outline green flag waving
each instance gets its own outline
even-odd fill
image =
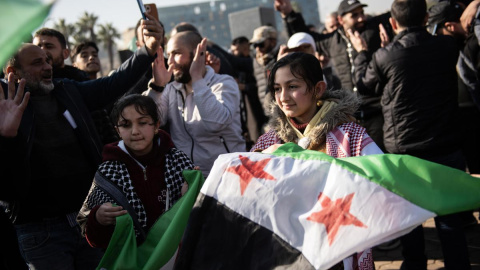
[[[0,0],[0,5],[2,12],[2,16],[0,16],[0,65],[3,66],[8,59],[15,51],[24,40],[28,40],[32,32],[41,25],[49,13],[52,5],[50,4],[44,4],[38,0]]]
[[[153,269],[159,269],[170,261],[175,254],[181,239],[188,220],[189,215],[202,186],[204,180],[200,171],[184,171],[184,176],[188,182],[189,188],[179,201],[170,209],[160,217],[148,232],[145,242],[138,246],[137,245],[133,223],[130,215],[125,215],[117,217],[115,230],[104,256],[97,269],[107,270],[118,269],[142,269],[146,270]]]

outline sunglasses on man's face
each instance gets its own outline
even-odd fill
[[[261,42],[259,43],[254,43],[253,46],[255,48],[260,47],[258,48],[263,48],[265,46],[265,42]]]

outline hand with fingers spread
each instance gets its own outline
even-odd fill
[[[292,12],[293,9],[291,4],[290,0],[275,0],[274,3],[274,8],[280,13],[282,17],[285,17]]]
[[[0,136],[7,137],[14,137],[17,135],[21,120],[28,103],[30,95],[28,91],[24,96],[24,90],[26,82],[25,79],[22,79],[19,84],[17,93],[15,93],[15,82],[13,73],[8,73],[8,93],[6,99],[3,87],[0,87]]]
[[[202,79],[206,71],[205,64],[206,66],[206,54],[207,40],[208,39],[204,38],[202,40],[197,46],[196,52],[190,68],[190,74],[192,79],[192,83],[201,79]]]
[[[381,24],[379,24],[379,33],[381,41],[381,46],[382,48],[386,46],[390,43],[390,40],[388,35],[383,25]]]
[[[96,212],[95,217],[98,222],[102,225],[106,226],[111,225],[115,225],[116,223],[116,217],[121,216],[127,214],[127,210],[123,210],[123,206],[113,206],[112,203],[108,202],[101,205]]]
[[[170,81],[172,73],[172,71],[168,71],[166,66],[165,65],[165,61],[163,55],[163,49],[160,45],[157,50],[157,56],[153,63],[152,64],[152,68],[153,82],[155,85],[164,87]]]
[[[363,38],[358,31],[353,32],[351,29],[348,29],[347,32],[349,36],[350,42],[351,40],[352,45],[357,52],[364,51],[364,50],[367,51],[368,49],[366,42]]]
[[[220,71],[221,66],[221,62],[219,58],[213,54],[206,51],[206,64],[213,68],[216,74],[217,73]]]
[[[147,20],[141,20],[141,26],[140,26],[143,30],[143,34],[146,48],[150,56],[154,56],[157,51],[158,47],[162,45],[163,41],[164,34],[164,30],[160,23],[151,15],[146,13]]]

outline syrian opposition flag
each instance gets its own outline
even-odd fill
[[[176,253],[187,223],[189,215],[202,186],[204,180],[200,171],[184,171],[183,174],[187,181],[189,186],[188,191],[166,212],[159,218],[149,231],[144,242],[139,247],[137,245],[133,223],[131,217],[127,214],[116,218],[116,226],[108,247],[97,269],[104,270],[118,270],[133,269],[137,270],[141,269],[145,270],[172,269]]]
[[[426,220],[433,217],[480,207],[480,180],[461,171],[409,156],[397,155],[377,155],[336,159],[320,152],[304,150],[294,144],[285,144],[272,154],[252,153],[235,153],[222,155],[218,158],[195,203],[176,263],[175,269],[328,269],[349,256],[405,234]]]

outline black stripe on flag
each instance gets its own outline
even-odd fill
[[[219,202],[213,197],[205,196],[202,192],[197,199],[189,220],[177,259],[175,269],[216,269],[235,270],[256,269],[260,270],[273,269],[315,269],[301,252],[291,246],[271,231],[242,216]],[[343,264],[341,263],[331,269],[343,268]]]

